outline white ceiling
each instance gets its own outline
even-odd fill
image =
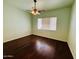
[[[45,9],[46,10],[59,8],[71,5],[72,4],[74,0],[37,0],[37,8],[40,9]],[[31,10],[33,6],[33,0],[4,0],[4,3],[8,3],[9,4],[17,7],[23,10]]]

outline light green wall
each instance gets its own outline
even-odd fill
[[[75,59],[76,59],[76,7],[74,3],[72,10],[71,21],[69,34],[68,44],[71,50],[72,54],[74,58]]]
[[[38,16],[34,16],[32,20],[33,22],[33,28],[32,33],[36,35],[42,36],[55,39],[62,41],[66,41],[65,42],[67,41],[69,26],[70,18],[71,8],[69,7],[65,8],[62,8],[50,11],[41,13],[42,14]],[[37,27],[37,19],[41,17],[52,17],[55,16],[57,17],[57,30],[56,31],[42,30],[38,30]]]
[[[3,14],[3,18],[4,16],[3,21],[4,25],[3,26],[3,32],[4,30],[3,35],[3,41],[5,42],[16,39],[21,37],[26,36],[31,34],[31,19],[29,14],[24,12],[21,10],[9,4],[8,4],[6,0],[4,0],[4,1],[3,5],[4,3],[3,7],[4,5],[3,9],[4,13]]]

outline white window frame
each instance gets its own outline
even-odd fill
[[[46,29],[42,27],[42,22],[43,18],[38,18],[37,23],[37,29],[40,30],[49,30],[56,31],[57,23],[57,17],[48,17],[48,20],[51,20],[49,22],[49,26],[51,27],[46,28]]]

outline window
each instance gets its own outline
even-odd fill
[[[41,30],[56,30],[56,27],[57,17],[51,17],[49,18],[38,18],[38,29]]]

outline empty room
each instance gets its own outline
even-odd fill
[[[76,36],[75,32],[76,32],[75,28],[76,22],[76,5],[75,0],[3,0],[3,59],[76,59]]]

